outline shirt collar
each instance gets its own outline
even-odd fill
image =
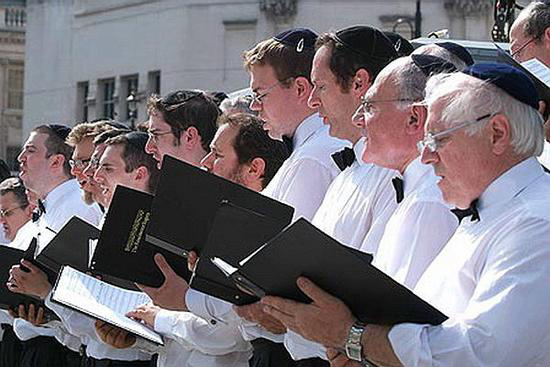
[[[309,137],[310,137],[318,130],[323,126],[324,126],[322,120],[319,115],[316,113],[311,115],[304,120],[300,124],[297,128],[295,132],[293,137],[293,141],[294,147],[302,146]]]
[[[404,192],[405,197],[413,190],[422,182],[421,178],[433,169],[431,165],[422,164],[420,156],[414,160],[406,167],[402,177],[403,178]]]
[[[56,187],[48,193],[46,197],[43,201],[43,204],[46,209],[46,213],[48,212],[48,208],[50,208],[55,205],[56,202],[62,199],[63,196],[69,191],[74,190],[75,186],[78,190],[78,185],[76,179],[71,179],[64,182]]]
[[[539,162],[533,156],[517,164],[509,169],[491,183],[485,190],[480,197],[478,201],[477,207],[480,213],[494,204],[505,202],[510,200],[517,195],[531,183],[538,178],[545,174]]]
[[[363,137],[357,141],[353,147],[356,163],[357,161],[360,166],[367,165],[367,164],[363,159],[363,155],[366,145],[366,139],[367,138]]]

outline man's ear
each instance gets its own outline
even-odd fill
[[[311,83],[307,78],[300,76],[295,78],[294,83],[294,89],[297,97],[301,100],[303,99],[307,104],[307,100],[308,100],[310,95],[313,88]]]
[[[417,104],[413,104],[409,107],[410,109],[410,113],[408,118],[407,123],[405,128],[409,135],[415,135],[424,136],[424,128],[427,117],[427,109],[425,106]]]
[[[265,174],[266,163],[265,162],[263,158],[257,157],[256,157],[248,164],[247,175],[251,178],[255,180],[258,180],[263,178]]]
[[[134,176],[137,181],[141,181],[142,182],[149,179],[149,173],[148,169],[144,166],[140,166],[135,170],[135,174]]]
[[[493,148],[493,153],[496,155],[500,155],[504,153],[509,150],[510,144],[510,124],[508,119],[502,114],[497,114],[491,118],[491,120],[487,123],[491,131],[490,138],[491,136],[491,144]]]
[[[372,80],[367,70],[361,67],[356,73],[352,80],[351,91],[356,98],[359,98],[365,94],[367,90],[372,86]]]
[[[53,168],[59,168],[59,167],[63,168],[65,161],[65,157],[61,154],[55,154],[49,157],[50,162],[50,166]]]
[[[188,149],[191,150],[194,146],[202,144],[201,143],[201,137],[199,133],[197,128],[193,126],[191,126],[181,133],[180,140],[180,145],[182,145]]]

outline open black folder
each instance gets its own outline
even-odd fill
[[[442,323],[447,317],[439,311],[385,274],[312,225],[304,219],[300,219],[236,266],[233,266],[219,257],[211,260],[241,288],[258,297],[269,295],[279,296],[307,303],[312,301],[296,286],[296,279],[300,276],[306,276],[323,289],[340,299],[348,306],[356,317],[364,322],[385,325],[391,325],[404,322],[438,324]]]
[[[162,165],[161,175],[152,207],[151,219],[146,238],[150,243],[178,254],[185,256],[188,251],[193,250],[200,253],[207,240],[219,204],[225,200],[229,201],[239,206],[268,216],[277,220],[290,222],[293,214],[293,208],[254,191],[169,156],[165,156]]]
[[[188,281],[191,275],[187,267],[187,263],[185,259],[168,251],[148,243],[145,239],[144,232],[149,222],[151,204],[154,197],[149,194],[123,186],[117,186],[102,229],[91,263],[91,269],[101,274],[153,287],[160,287],[164,281],[164,277],[154,261],[154,255],[158,253],[162,254],[175,272]]]
[[[12,266],[20,264],[21,259],[29,257],[30,252],[24,251],[6,246],[0,246],[0,309],[16,309],[18,305],[22,304],[27,306],[33,304],[37,307],[43,307],[45,311],[44,316],[46,320],[56,319],[57,318],[53,312],[46,308],[43,302],[37,298],[30,296],[12,292],[7,288],[6,284],[9,279],[9,271]],[[36,240],[33,240],[34,248],[36,248]]]
[[[54,232],[54,237],[47,242],[36,256],[35,260],[57,274],[63,265],[68,265],[80,271],[84,272],[88,270],[89,258],[89,239],[98,239],[100,230],[87,222],[75,216],[70,219],[56,235]]]
[[[244,292],[236,286],[234,282],[223,274],[209,259],[216,257],[222,258],[229,263],[236,265],[244,258],[255,251],[279,233],[287,226],[289,222],[274,219],[247,209],[241,208],[229,202],[222,202],[216,214],[209,237],[198,262],[190,284],[191,287],[202,292],[238,305],[248,304],[259,300],[257,296]],[[373,260],[371,255],[346,247],[346,249],[369,264]]]

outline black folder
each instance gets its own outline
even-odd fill
[[[226,201],[221,203],[220,207],[216,214],[207,242],[197,263],[190,285],[194,289],[238,305],[248,304],[257,301],[257,297],[244,292],[235,286],[234,282],[226,277],[209,259],[213,257],[220,257],[232,264],[237,264],[242,259],[260,247],[286,227],[288,222],[274,219],[247,209],[241,208]]]
[[[321,231],[304,219],[300,219],[247,258],[232,271],[226,266],[224,270],[238,286],[259,297],[274,295],[307,303],[312,301],[296,286],[296,279],[300,276],[308,277],[320,287],[346,303],[356,317],[366,323],[389,325],[405,322],[439,324],[448,318],[445,315],[360,257],[353,253],[349,249]]]
[[[75,216],[71,218],[55,236],[47,244],[36,256],[35,260],[57,274],[63,265],[68,265],[80,271],[85,272],[88,270],[89,258],[89,240],[99,238],[100,230],[87,222]]]
[[[178,254],[185,256],[188,251],[193,250],[200,254],[209,234],[219,204],[223,201],[228,201],[234,204],[281,221],[291,222],[294,209],[289,206],[242,186],[166,155],[163,160],[161,175],[152,207],[151,221],[147,231],[147,239],[150,243]]]
[[[191,276],[185,259],[168,251],[148,243],[145,239],[144,233],[149,222],[151,204],[154,196],[143,192],[119,185],[116,189],[103,226],[92,260],[91,269],[101,274],[153,287],[160,287],[164,281],[164,277],[154,261],[154,255],[158,253],[162,254],[176,273],[188,281]],[[113,283],[108,279],[104,279],[108,282]]]
[[[9,279],[9,271],[12,266],[20,264],[21,259],[25,258],[30,253],[17,249],[6,246],[0,246],[0,309],[16,309],[18,305],[23,304],[27,306],[34,303],[36,307],[43,307],[45,310],[45,319],[50,320],[56,318],[52,311],[46,308],[43,302],[37,298],[30,296],[12,292],[7,288],[6,284]]]
[[[546,107],[543,115],[546,120],[550,115],[550,87],[541,80],[530,71],[518,62],[510,55],[495,43],[494,44],[497,50],[498,57],[498,61],[502,62],[515,67],[519,69],[529,76],[535,86],[539,96],[539,99],[544,101],[546,103]]]

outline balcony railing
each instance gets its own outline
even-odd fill
[[[24,7],[8,7],[4,8],[0,8],[0,28],[5,29],[24,30],[26,23],[26,11]]]

